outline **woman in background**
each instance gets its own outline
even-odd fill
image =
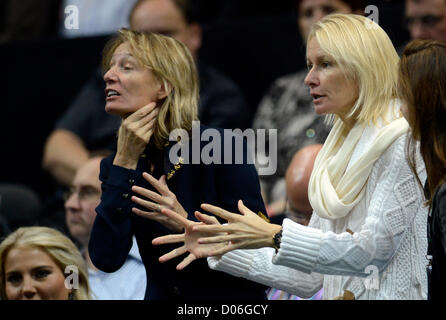
[[[11,300],[90,300],[90,290],[86,265],[79,251],[72,241],[57,230],[45,227],[21,227],[4,239],[0,245],[0,299]],[[73,279],[66,279],[66,275]]]
[[[408,147],[411,168],[416,168],[416,158],[413,153],[419,143],[421,154],[425,163],[427,174],[427,180],[425,185],[427,204],[429,208],[428,231],[428,254],[432,259],[428,265],[429,299],[439,300],[446,296],[444,289],[446,285],[446,154],[446,42],[442,41],[422,40],[414,40],[408,44],[402,53],[399,70],[399,93],[404,103],[402,109],[404,115],[410,124],[412,132]],[[417,176],[420,183],[425,183],[423,179]]]

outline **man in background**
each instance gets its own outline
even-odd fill
[[[282,224],[283,218],[288,218],[297,223],[307,226],[311,218],[313,210],[308,197],[308,187],[315,160],[322,146],[321,144],[313,144],[305,147],[296,152],[286,172],[285,178],[286,182],[286,208],[284,213],[275,216],[271,218],[271,222],[277,224]],[[267,293],[268,300],[301,300],[301,298],[278,289],[270,288]],[[322,298],[322,288],[309,300],[318,300]]]
[[[99,179],[100,163],[103,157],[99,156],[95,156],[87,160],[79,169],[75,175],[72,185],[66,195],[65,207],[66,213],[66,222],[70,234],[80,245],[81,252],[87,263],[88,269],[89,280],[93,295],[93,298],[100,300],[143,300],[146,288],[146,273],[135,239],[133,239],[133,244],[126,261],[122,267],[117,271],[113,273],[106,273],[99,270],[93,265],[88,252],[88,244],[91,232],[96,215],[95,208],[100,204],[101,190],[101,183]]]
[[[446,40],[446,0],[406,0],[406,6],[405,10],[406,22],[412,40],[418,39],[427,40]]]

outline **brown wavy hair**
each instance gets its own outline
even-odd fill
[[[398,91],[400,97],[407,107],[408,113],[408,121],[412,129],[412,133],[407,146],[408,157],[409,163],[419,182],[421,183],[416,171],[415,153],[417,141],[419,141],[421,154],[426,167],[428,186],[427,204],[431,205],[434,192],[446,179],[446,41],[414,40],[407,45],[402,54],[399,67],[399,80]]]

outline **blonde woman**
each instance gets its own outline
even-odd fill
[[[90,258],[95,266],[104,272],[113,272],[119,269],[125,261],[132,244],[132,235],[136,237],[141,256],[147,271],[147,283],[145,299],[158,300],[217,300],[229,297],[236,299],[266,299],[264,286],[210,270],[204,260],[185,273],[177,274],[174,264],[161,265],[158,260],[162,249],[152,246],[151,241],[154,237],[184,230],[181,225],[160,213],[163,208],[170,208],[185,218],[194,219],[193,213],[205,201],[232,210],[237,209],[237,200],[241,197],[257,212],[265,213],[256,168],[245,159],[239,164],[234,163],[235,153],[232,151],[232,164],[227,163],[224,152],[233,140],[211,141],[218,144],[221,158],[217,161],[205,164],[201,161],[191,164],[191,159],[202,154],[205,144],[199,137],[209,128],[200,127],[198,137],[193,137],[193,121],[197,119],[198,79],[194,60],[186,47],[175,39],[165,36],[122,29],[119,33],[106,47],[103,62],[105,73],[106,111],[121,116],[123,120],[119,132],[116,152],[101,162],[102,195],[89,244]],[[181,129],[187,136],[182,135],[178,143],[176,138],[172,143],[169,136],[175,129]],[[187,149],[189,160],[175,152],[176,147]],[[213,129],[209,131],[225,138],[221,130]]]
[[[21,227],[4,239],[0,245],[0,299],[9,300],[85,300],[90,299],[90,290],[86,265],[79,251],[72,241],[57,230],[45,227]]]
[[[426,299],[427,287],[425,267],[427,209],[423,204],[424,196],[406,159],[405,148],[408,126],[400,111],[397,96],[397,70],[399,58],[389,38],[379,26],[365,17],[354,15],[334,14],[326,17],[313,27],[307,42],[307,57],[308,73],[304,82],[309,86],[316,112],[330,117],[334,125],[316,160],[310,181],[308,195],[314,211],[308,227],[285,219],[282,225],[270,224],[256,217],[246,204],[239,202],[240,216],[217,207],[204,204],[202,209],[226,219],[228,224],[199,225],[172,214],[168,209],[162,212],[186,226],[186,236],[170,236],[154,240],[155,244],[187,241],[184,247],[191,252],[188,262],[201,257],[216,256],[208,259],[210,268],[262,283],[302,297],[310,297],[323,286],[325,299],[351,298],[358,299]],[[416,170],[422,181],[427,176],[421,159]],[[164,261],[179,254],[173,253],[160,259]],[[234,250],[257,248],[261,250]],[[197,212],[199,218],[206,217]]]

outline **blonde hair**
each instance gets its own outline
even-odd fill
[[[90,288],[88,280],[88,273],[86,264],[81,254],[73,242],[67,237],[57,230],[46,227],[21,227],[4,239],[0,245],[0,299],[7,299],[5,289],[5,273],[4,266],[6,258],[11,249],[18,247],[33,247],[41,249],[48,254],[59,267],[64,275],[66,266],[76,266],[79,272],[79,288],[73,290],[73,300],[87,300],[91,299],[90,292]]]
[[[308,42],[315,37],[322,50],[332,57],[339,66],[344,70],[346,77],[356,82],[358,86],[358,98],[346,117],[354,122],[371,122],[375,124],[379,118],[383,118],[388,111],[390,103],[397,97],[398,69],[399,57],[389,37],[381,27],[371,20],[363,16],[351,14],[332,14],[323,18],[313,26],[308,37]],[[330,123],[339,117],[332,114],[329,118]],[[394,116],[401,117],[401,113]]]
[[[150,69],[158,80],[162,82],[168,94],[161,104],[156,122],[156,126],[153,137],[156,146],[161,149],[169,137],[169,133],[173,130],[179,128],[184,129],[191,133],[192,125],[192,121],[197,120],[199,92],[199,85],[198,76],[195,63],[193,58],[186,46],[180,42],[170,37],[148,32],[140,32],[122,28],[119,31],[117,36],[109,41],[105,47],[102,64],[104,72],[109,69],[110,62],[114,52],[119,45],[126,43],[130,46],[132,53],[140,64],[145,67]]]

